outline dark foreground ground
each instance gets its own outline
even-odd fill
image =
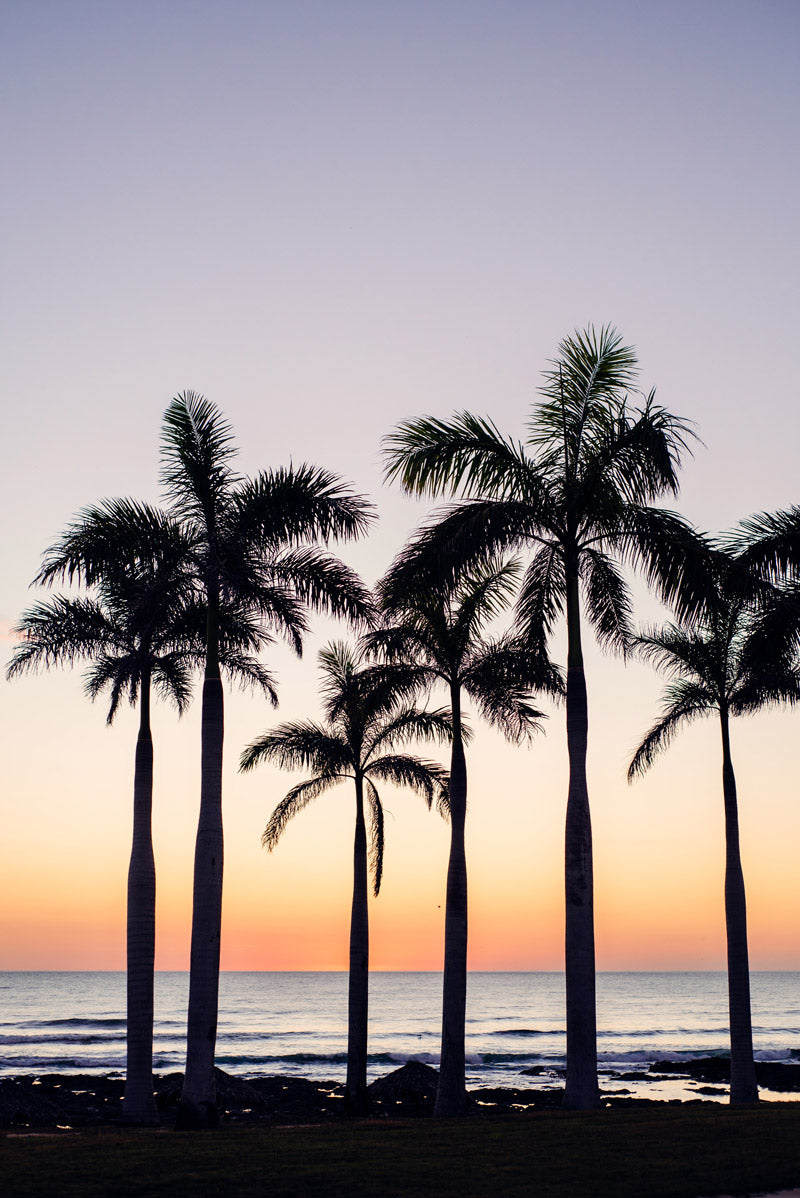
[[[473,1091],[470,1113],[462,1120],[442,1121],[429,1117],[435,1071],[413,1063],[373,1084],[371,1115],[364,1119],[348,1119],[343,1113],[339,1086],[285,1078],[239,1080],[218,1072],[221,1123],[216,1131],[178,1132],[172,1127],[182,1078],[174,1074],[158,1081],[161,1129],[134,1129],[119,1126],[121,1083],[111,1079],[54,1077],[0,1082],[0,1194],[13,1198],[38,1195],[90,1198],[97,1196],[156,1195],[183,1198],[205,1195],[536,1195],[545,1198],[695,1198],[702,1196],[751,1194],[800,1186],[800,1102],[775,1102],[737,1109],[711,1102],[665,1103],[619,1098],[613,1106],[590,1112],[562,1112],[559,1091]]]

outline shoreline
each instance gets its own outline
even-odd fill
[[[17,1130],[62,1129],[122,1126],[123,1075],[37,1072],[0,1079],[0,1128]],[[215,1069],[220,1124],[309,1124],[344,1119],[343,1103],[344,1087],[342,1082],[280,1074],[261,1076],[238,1075]],[[729,1064],[725,1058],[708,1057],[685,1061],[658,1061],[647,1070],[601,1076],[601,1107],[630,1109],[727,1105]],[[372,1081],[367,1087],[372,1117],[431,1117],[438,1076],[436,1069],[415,1060]],[[541,1084],[494,1087],[467,1087],[470,1115],[477,1117],[560,1109],[564,1088],[552,1071],[537,1067],[529,1071],[532,1082],[538,1077]],[[759,1062],[756,1068],[764,1106],[800,1101],[800,1064]],[[182,1087],[183,1073],[154,1074],[154,1090],[162,1126],[172,1126]],[[683,1090],[684,1097],[663,1096],[671,1088]]]

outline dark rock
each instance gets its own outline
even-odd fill
[[[470,1091],[471,1098],[481,1106],[490,1105],[501,1111],[532,1108],[545,1109],[553,1109],[562,1106],[564,1092],[561,1087],[549,1089],[485,1088]]]
[[[280,1076],[270,1076],[249,1079],[249,1083],[259,1096],[265,1116],[271,1118],[289,1119],[293,1122],[303,1122],[316,1121],[342,1114],[344,1103],[344,1086],[331,1081],[319,1082],[302,1077]]]
[[[344,1088],[333,1082],[316,1082],[302,1077],[280,1076],[260,1077],[244,1079],[215,1068],[215,1082],[219,1120],[238,1122],[286,1121],[302,1123],[319,1121],[341,1112]],[[183,1073],[176,1072],[156,1079],[156,1100],[159,1111],[165,1120],[172,1121],[177,1115],[183,1084]]]
[[[662,1074],[683,1076],[710,1083],[726,1083],[730,1081],[730,1058],[723,1056],[713,1056],[684,1061],[676,1061],[664,1060],[655,1062],[650,1069],[650,1074]],[[757,1062],[755,1064],[756,1080],[760,1087],[779,1092],[800,1092],[800,1064],[777,1062]]]
[[[778,1062],[755,1062],[757,1083],[762,1087],[773,1091],[784,1092],[795,1092],[800,1091],[800,1064],[794,1064]]]
[[[683,1076],[714,1083],[730,1081],[730,1058],[714,1056],[682,1061],[663,1060],[654,1062],[649,1071],[652,1074]]]
[[[367,1087],[367,1096],[371,1105],[388,1113],[397,1113],[417,1115],[432,1113],[435,1101],[439,1075],[437,1070],[421,1062],[409,1061],[405,1065],[389,1074],[377,1079]]]
[[[33,1080],[28,1078],[20,1079],[5,1078],[0,1081],[0,1127],[29,1126],[55,1126],[58,1122],[58,1108],[46,1097],[38,1092]]]

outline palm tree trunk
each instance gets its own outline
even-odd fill
[[[440,1069],[434,1112],[437,1117],[451,1117],[463,1114],[466,1108],[465,1073],[465,1020],[467,977],[468,903],[465,845],[465,827],[467,788],[467,775],[461,728],[459,687],[454,685],[451,689],[451,704],[453,727],[450,780],[450,814],[451,836],[446,895],[442,1027]]]
[[[595,968],[592,835],[586,769],[588,722],[587,698],[581,640],[577,563],[567,563],[567,586],[568,663],[566,705],[569,782],[565,832],[565,888],[566,910],[565,944],[566,1020],[567,1057],[564,1106],[574,1109],[587,1109],[599,1105],[597,1074]]]
[[[745,889],[740,855],[736,783],[731,759],[728,713],[723,708],[720,713],[723,755],[723,786],[726,844],[725,900],[727,946],[731,1065],[730,1104],[746,1104],[758,1101],[753,1054]]]
[[[155,898],[156,882],[152,830],[153,747],[150,723],[150,673],[146,671],[142,674],[140,690],[140,720],[135,756],[132,847],[128,875],[127,900],[127,1063],[123,1107],[123,1121],[130,1124],[158,1125],[159,1118],[154,1096],[153,1073],[154,971],[155,935]]]
[[[223,873],[222,774],[224,723],[224,706],[218,659],[216,603],[209,601],[206,672],[202,698],[200,810],[195,848],[186,1067],[183,1089],[177,1115],[177,1126],[183,1128],[213,1127],[218,1123],[214,1071],[215,1045],[217,1028]]]
[[[352,1114],[364,1114],[367,1107],[366,1086],[368,1020],[368,991],[369,949],[367,847],[363,792],[363,777],[357,772],[355,781],[356,793],[356,816],[353,863],[353,891],[351,915],[349,960],[348,1032],[347,1071],[345,1097],[345,1109]]]

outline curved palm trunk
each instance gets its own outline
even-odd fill
[[[463,1114],[466,1108],[465,1073],[465,1019],[467,976],[468,903],[465,845],[465,827],[467,788],[467,775],[461,728],[459,687],[453,686],[451,690],[451,705],[453,724],[450,782],[450,812],[451,836],[446,895],[442,1027],[440,1069],[434,1112],[437,1117],[450,1117]]]
[[[350,931],[349,968],[347,1072],[345,1096],[345,1109],[352,1114],[364,1114],[367,1107],[366,1084],[368,1022],[368,985],[369,951],[367,849],[366,827],[364,815],[363,778],[357,772],[355,781],[356,793],[356,816],[353,863],[353,890]]]
[[[725,900],[727,946],[731,1065],[730,1104],[744,1104],[758,1101],[753,1054],[745,889],[740,856],[737,795],[730,748],[728,713],[723,709],[720,713],[723,755],[723,786],[726,844]]]
[[[153,1072],[154,964],[155,942],[155,866],[152,839],[153,746],[150,724],[150,673],[143,673],[140,690],[140,719],[135,756],[132,846],[128,874],[127,899],[127,1063],[123,1107],[123,1121],[130,1124],[155,1125],[160,1121],[154,1097]]]
[[[214,1073],[215,1044],[217,1028],[223,871],[222,781],[224,718],[223,694],[218,661],[216,605],[210,601],[207,658],[202,700],[200,809],[195,850],[186,1069],[183,1089],[177,1115],[177,1126],[183,1128],[214,1127],[218,1121]]]
[[[577,567],[567,567],[568,660],[566,706],[569,779],[565,832],[565,896],[566,902],[565,957],[567,1059],[564,1106],[575,1109],[586,1109],[599,1105],[597,1073],[595,969],[592,836],[586,769],[588,722],[587,697],[582,652]]]

